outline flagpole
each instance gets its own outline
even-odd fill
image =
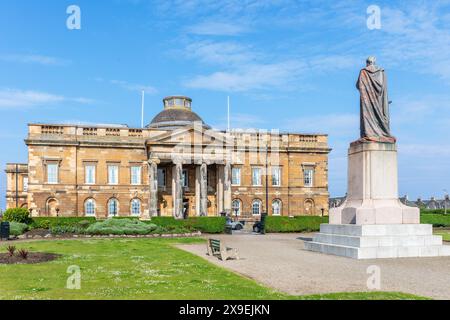
[[[229,133],[231,128],[230,123],[230,96],[228,96],[227,99],[227,127]]]
[[[142,97],[141,114],[141,128],[144,128],[144,110],[145,96],[145,92],[146,91],[142,90]]]

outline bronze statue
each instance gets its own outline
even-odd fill
[[[385,70],[375,65],[376,57],[369,57],[367,60],[367,66],[361,70],[357,84],[357,88],[360,92],[360,131],[361,137],[360,141],[382,142],[389,143],[395,143],[396,139],[390,134],[389,104],[387,88],[387,80]]]

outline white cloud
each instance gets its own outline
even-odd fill
[[[31,64],[51,65],[56,66],[65,65],[71,62],[70,61],[54,57],[41,55],[29,54],[4,54],[0,56],[0,60],[8,62],[13,62]]]
[[[26,108],[31,108],[35,107],[53,105],[57,103],[68,102],[72,102],[84,104],[89,104],[94,102],[93,100],[85,98],[77,97],[79,98],[72,98],[54,94],[39,91],[27,90],[22,90],[6,88],[4,89],[0,89],[0,108],[3,109]]]
[[[248,31],[248,29],[243,26],[239,26],[239,25],[221,22],[204,22],[187,28],[187,32],[198,35],[203,35],[226,36],[234,36],[239,35]]]
[[[149,85],[130,83],[126,81],[118,80],[106,80],[102,78],[97,78],[96,81],[101,82],[106,82],[119,87],[126,90],[131,91],[135,91],[139,92],[144,91],[148,94],[155,94],[159,91],[154,87]]]
[[[223,71],[215,72],[209,75],[203,75],[197,76],[185,82],[185,86],[192,88],[198,88],[230,92],[244,92],[252,90],[258,90],[272,88],[274,87],[288,89],[293,80],[297,78],[305,66],[299,62],[293,61],[270,64],[256,64],[244,66],[231,71]]]

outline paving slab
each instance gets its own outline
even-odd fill
[[[307,251],[304,248],[304,239],[311,239],[313,234],[273,234],[261,235],[240,233],[242,234],[210,236],[224,241],[227,246],[238,249],[241,259],[224,261],[206,255],[206,244],[180,245],[179,247],[197,255],[217,265],[241,274],[279,291],[294,295],[319,294],[337,292],[353,292],[370,291],[367,287],[367,281],[370,276],[367,272],[368,267],[375,265],[379,267],[381,272],[381,284],[380,291],[396,291],[424,296],[437,299],[450,299],[450,257],[414,258],[381,259],[371,260],[357,260]]]

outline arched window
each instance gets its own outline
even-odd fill
[[[88,216],[95,216],[95,200],[91,198],[92,199],[87,199],[85,202],[85,215]]]
[[[275,216],[281,215],[282,209],[282,204],[281,200],[277,199],[275,199],[272,203],[272,214]]]
[[[262,204],[261,200],[257,199],[253,201],[252,206],[252,214],[255,215],[261,215],[261,210]]]
[[[238,199],[234,199],[232,203],[232,215],[236,216],[240,216],[241,214],[241,209],[242,205],[240,200]]]
[[[110,217],[114,217],[118,215],[119,207],[119,203],[117,199],[113,198],[109,200],[108,205],[108,214]]]
[[[131,202],[131,215],[136,216],[140,216],[141,212],[141,201],[138,199],[133,199]]]

